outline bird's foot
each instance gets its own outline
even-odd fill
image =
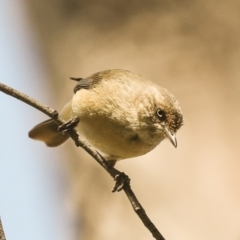
[[[62,131],[64,133],[76,127],[78,124],[80,120],[80,118],[75,116],[74,117],[64,123],[58,127],[58,131]]]
[[[118,192],[122,190],[126,185],[130,185],[130,179],[124,172],[120,172],[116,175],[115,175],[114,179],[115,181],[114,188],[113,186],[112,192],[116,192],[116,191]]]

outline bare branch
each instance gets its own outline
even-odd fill
[[[0,240],[6,240],[6,239],[3,228],[1,220],[1,217],[0,220]]]
[[[152,234],[155,239],[160,240],[165,240],[161,234],[155,226],[151,221],[147,215],[145,211],[139,202],[131,188],[130,183],[130,179],[123,173],[122,173],[115,168],[110,166],[107,160],[102,157],[97,151],[79,136],[75,129],[71,129],[66,132],[73,140],[76,146],[81,147],[91,155],[108,173],[112,176],[115,181],[117,180],[119,176],[123,176],[124,174],[125,179],[124,184],[122,188],[127,196],[134,210],[144,224]],[[35,108],[42,112],[51,118],[58,123],[59,126],[65,123],[59,116],[57,111],[47,106],[24,94],[4,84],[0,83],[0,91],[1,91],[13,97],[18,99]],[[4,238],[0,240],[6,239]]]

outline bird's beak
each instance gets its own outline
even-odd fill
[[[166,136],[171,142],[176,149],[177,146],[177,141],[175,133],[173,133],[169,130],[167,126],[165,126],[164,125],[163,130]]]

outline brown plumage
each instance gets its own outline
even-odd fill
[[[160,87],[154,83],[146,80],[142,77],[138,75],[125,70],[107,70],[92,75],[86,78],[80,79],[74,90],[74,94],[72,99],[64,108],[60,114],[63,119],[67,120],[74,116],[80,117],[80,122],[77,127],[79,134],[100,151],[110,160],[117,160],[139,156],[144,154],[150,151],[158,145],[164,138],[168,138],[176,148],[177,144],[175,134],[181,126],[183,122],[183,116],[179,105],[174,96],[165,89]],[[29,137],[45,142],[47,146],[58,146],[69,138],[57,130],[57,125],[53,120],[48,120],[34,127],[29,133]]]

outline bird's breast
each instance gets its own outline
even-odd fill
[[[72,102],[72,114],[81,118],[77,128],[80,135],[84,136],[89,143],[107,156],[109,160],[115,160],[129,158],[139,156],[147,153],[157,146],[164,137],[164,135],[155,131],[153,127],[148,125],[143,119],[135,103],[129,99],[130,94],[127,94],[125,98],[121,98],[117,96],[114,91],[108,91],[108,94],[100,94],[99,96],[100,87],[96,90],[92,89],[88,90],[82,89],[75,93]]]
[[[89,143],[100,151],[106,155],[109,160],[115,160],[129,158],[139,156],[145,154],[153,149],[162,139],[158,138],[156,141],[152,141],[152,137],[148,131],[149,130],[132,129],[122,125],[115,121],[110,120],[106,118],[102,118],[98,116],[93,116],[89,117],[82,117],[78,126],[78,131],[80,135],[84,136]],[[151,138],[151,141],[148,141],[148,138]]]

